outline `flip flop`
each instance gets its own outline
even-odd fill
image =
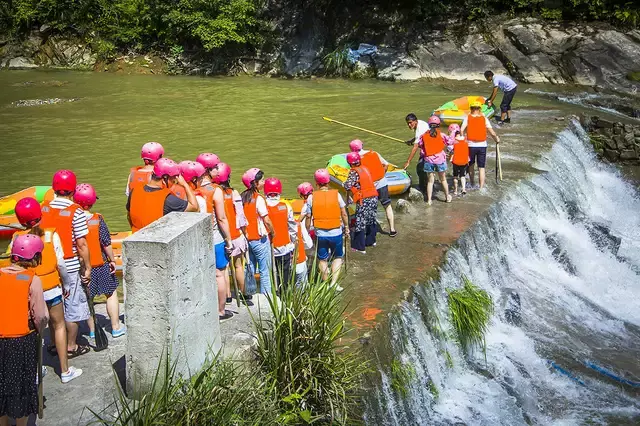
[[[225,309],[225,314],[221,316],[219,314],[219,321],[221,321],[229,319],[233,317],[234,316],[233,312],[226,310]]]
[[[389,235],[390,237],[394,237],[398,234],[397,231],[391,231],[390,233],[389,231]]]
[[[90,347],[89,346],[77,345],[77,348],[73,351],[68,351],[68,359],[72,359],[85,354],[89,352],[90,351]]]

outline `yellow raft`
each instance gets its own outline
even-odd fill
[[[495,113],[494,108],[490,107],[485,104],[485,98],[481,96],[465,96],[446,103],[434,110],[432,114],[438,116],[445,127],[451,124],[461,124],[464,119],[470,112],[470,105],[474,102],[478,102],[482,104],[482,112],[488,119],[492,118]]]

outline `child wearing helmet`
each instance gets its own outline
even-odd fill
[[[11,265],[0,269],[0,352],[2,359],[0,366],[0,424],[9,425],[9,417],[15,418],[17,425],[26,425],[29,416],[38,412],[38,388],[36,380],[38,366],[37,353],[41,351],[39,335],[41,336],[49,319],[43,293],[42,281],[35,272],[35,268],[40,264],[44,245],[40,237],[32,234],[19,235],[14,241],[11,252]]]
[[[313,248],[313,241],[307,230],[306,222],[302,216],[298,219],[297,234],[296,263],[295,279],[296,285],[302,285],[308,283],[308,271],[306,250]],[[302,199],[306,202],[309,197],[313,192],[313,187],[311,183],[307,182],[302,182],[297,189],[298,193]],[[303,206],[303,212],[306,207]]]
[[[451,162],[453,165],[454,191],[454,195],[459,195],[458,188],[458,181],[460,178],[462,189],[462,195],[466,195],[466,175],[468,171],[469,153],[469,148],[468,143],[462,134],[458,130],[453,147],[453,154],[451,157]]]
[[[481,110],[482,104],[479,102],[473,102],[470,106],[471,110],[470,114],[464,118],[461,128],[461,133],[466,136],[469,146],[469,168],[470,184],[473,188],[475,179],[475,168],[476,162],[479,173],[479,186],[481,190],[484,187],[485,181],[485,171],[487,147],[487,136],[489,133],[498,145],[500,143],[500,139],[493,129],[489,119],[484,116]]]
[[[131,168],[125,192],[128,198],[131,191],[134,186],[143,185],[150,181],[154,166],[158,159],[162,158],[164,154],[164,148],[160,143],[154,142],[146,142],[141,149],[141,157],[144,163],[144,166],[139,166]]]
[[[299,219],[301,223],[307,218],[312,219],[317,238],[317,260],[322,279],[325,281],[331,278],[331,284],[339,291],[343,290],[337,283],[342,268],[344,253],[344,235],[348,236],[350,234],[345,201],[337,190],[329,189],[330,177],[329,172],[325,169],[318,169],[314,176],[318,190],[308,194]],[[329,262],[331,262],[331,268],[329,271]]]
[[[356,152],[352,152],[347,155],[347,161],[351,165],[351,169],[347,178],[344,183],[344,187],[351,196],[353,201],[356,205],[354,234],[351,243],[352,250],[365,254],[367,247],[376,246],[377,222],[376,217],[378,192],[377,191],[372,177],[368,169],[361,164],[361,156]]]
[[[48,347],[48,351],[53,354],[58,353],[62,382],[66,383],[82,375],[82,370],[68,365],[67,348],[67,334],[63,306],[63,292],[61,286],[63,282],[70,283],[70,278],[67,272],[61,240],[55,228],[40,228],[42,218],[41,207],[36,199],[27,197],[18,201],[14,209],[17,219],[27,230],[15,232],[13,239],[9,246],[8,251],[9,255],[13,247],[13,243],[20,235],[35,235],[40,237],[43,243],[42,255],[40,264],[35,268],[35,272],[42,281],[44,299],[48,310],[50,319],[49,323],[50,339],[53,344]]]
[[[90,184],[82,183],[76,186],[74,200],[84,211],[88,228],[87,242],[89,247],[91,267],[91,282],[89,288],[89,297],[93,298],[98,295],[103,295],[107,297],[106,305],[107,313],[111,322],[112,336],[116,338],[125,335],[126,327],[119,321],[119,302],[117,293],[118,281],[116,277],[116,263],[111,241],[111,234],[101,214],[90,211],[98,198],[94,189]],[[92,315],[87,321],[90,332],[89,338],[95,339],[95,326]]]
[[[261,192],[265,186],[264,174],[259,168],[251,168],[244,173],[242,177],[243,183],[247,189],[241,193],[244,211],[248,222],[246,229],[246,235],[249,245],[249,260],[248,267],[250,274],[254,274],[256,262],[260,276],[260,292],[267,295],[271,295],[272,249],[271,242],[276,237],[274,228],[269,216],[266,201]],[[248,293],[252,295],[253,289],[247,289]]]
[[[282,182],[278,179],[274,177],[265,180],[264,189],[266,200],[268,214],[275,230],[275,236],[272,241],[274,258],[274,276],[276,280],[277,291],[281,291],[288,286],[291,281],[291,267],[297,240],[297,223],[294,218],[293,210],[289,204],[281,200],[282,188]]]

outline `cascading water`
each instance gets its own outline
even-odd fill
[[[630,384],[622,385],[586,367],[585,362],[591,362],[636,383],[640,380],[640,203],[636,189],[621,179],[615,169],[601,164],[595,157],[584,132],[577,122],[572,122],[570,128],[560,133],[551,151],[541,159],[538,168],[548,171],[516,185],[449,251],[439,279],[415,287],[412,296],[390,317],[390,351],[378,350],[380,365],[374,391],[368,399],[365,419],[369,425],[470,424],[479,425],[560,424],[640,424],[640,393]],[[491,295],[496,307],[486,337],[486,361],[482,349],[465,355],[455,342],[452,327],[449,321],[446,289],[462,287],[462,274]],[[388,355],[394,360],[392,369]]]

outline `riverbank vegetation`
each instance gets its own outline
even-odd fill
[[[304,289],[291,284],[281,292],[279,299],[271,298],[267,315],[254,319],[257,341],[254,360],[241,363],[213,356],[210,362],[190,378],[181,377],[167,355],[159,367],[150,392],[138,401],[128,400],[121,389],[115,402],[116,414],[112,418],[96,414],[97,424],[120,426],[136,425],[141,426],[162,424],[173,425],[224,425],[243,424],[256,425],[347,424],[361,417],[358,409],[362,395],[360,393],[362,376],[367,370],[367,364],[358,350],[340,346],[346,332],[344,314],[345,305],[337,289],[316,277]]]

